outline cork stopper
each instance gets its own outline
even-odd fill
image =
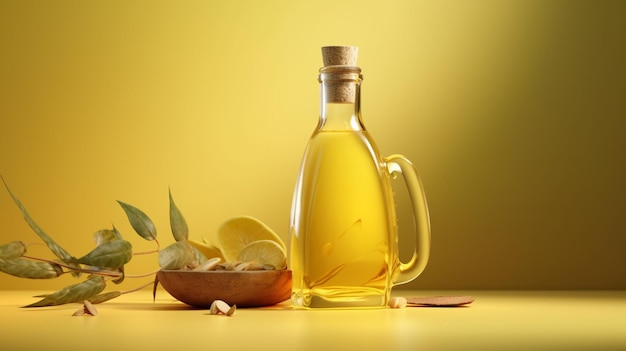
[[[357,66],[358,47],[352,46],[327,46],[322,48],[323,62],[324,66],[333,66],[338,65],[353,66]]]
[[[326,46],[322,48],[322,54],[324,67],[320,69],[321,75],[328,73],[330,76],[324,78],[325,92],[325,100],[330,103],[355,103],[356,97],[358,80],[360,80],[360,68],[357,67],[358,47],[354,46]]]

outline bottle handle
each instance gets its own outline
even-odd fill
[[[416,169],[410,161],[405,157],[401,155],[391,155],[385,159],[387,170],[394,179],[397,173],[401,174],[404,180],[408,190],[413,211],[413,216],[416,239],[416,245],[412,256],[408,263],[399,262],[399,272],[392,284],[397,285],[406,283],[418,277],[423,271],[428,263],[430,251],[431,238],[429,213],[426,199],[422,184]]]

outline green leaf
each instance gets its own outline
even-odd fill
[[[123,294],[119,291],[109,291],[111,292],[102,293],[95,296],[87,300],[93,304],[99,304],[108,301],[117,297],[121,296]]]
[[[178,241],[168,246],[164,249],[160,251],[158,257],[160,268],[164,270],[172,270],[181,269],[192,266],[196,261],[197,263],[195,252],[193,246],[188,241],[184,240],[182,241]]]
[[[105,229],[97,231],[93,236],[95,241],[96,245],[100,245],[100,244],[117,240],[121,240],[122,238],[120,234],[115,227],[112,229]]]
[[[58,264],[34,261],[22,258],[16,258],[12,259],[0,259],[0,271],[20,278],[37,279],[48,279],[55,278],[63,274],[63,270]]]
[[[113,231],[116,238],[121,240],[123,239],[121,234],[118,229],[114,226],[113,225],[112,231]]]
[[[187,240],[188,238],[189,232],[187,224],[181,212],[176,205],[174,201],[170,190],[169,195],[170,224],[172,233],[176,241]]]
[[[135,207],[129,204],[119,201],[118,202],[124,210],[128,218],[131,225],[136,232],[142,237],[147,240],[151,241],[156,239],[157,234],[155,226],[151,219],[142,211]]]
[[[27,247],[26,243],[19,241],[13,241],[13,242],[6,244],[0,246],[0,259],[10,259],[17,258],[22,256],[26,253]]]
[[[72,265],[75,259],[65,250],[61,247],[38,226],[30,216],[21,202],[15,197],[2,177],[0,177],[13,200],[20,210],[24,218],[28,224],[33,230],[46,244],[53,253],[60,259],[67,264]]]
[[[97,267],[114,269],[119,268],[130,261],[132,257],[132,247],[131,243],[125,240],[115,240],[113,241],[105,242],[101,244],[84,256],[78,259],[77,262],[83,264]]]
[[[196,247],[192,245],[191,245],[193,249],[194,258],[198,265],[200,265],[207,261],[207,258],[204,253],[203,253]]]
[[[55,292],[46,296],[41,300],[32,304],[23,307],[39,307],[60,305],[70,303],[81,302],[88,300],[102,292],[106,286],[105,279],[101,276],[95,275],[91,275],[88,279],[80,283],[69,286]]]
[[[125,275],[124,266],[121,267],[117,269],[121,274],[122,275],[118,278],[112,280],[112,281],[114,284],[118,284],[122,283],[125,279]]]

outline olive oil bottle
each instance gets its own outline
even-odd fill
[[[356,64],[357,47],[323,47],[324,67],[320,68],[321,106],[319,122],[307,145],[295,187],[291,212],[289,264],[293,272],[292,302],[295,306],[307,308],[357,308],[386,306],[392,286],[413,280],[422,272],[427,262],[430,248],[430,228],[428,211],[421,183],[413,165],[400,154],[383,159],[362,122],[360,107],[361,70]],[[408,263],[401,263],[398,257],[398,232],[391,180],[400,173],[406,182],[414,208],[417,242],[413,257]]]

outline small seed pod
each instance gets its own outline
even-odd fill
[[[222,300],[214,300],[210,307],[210,314],[215,315],[219,314],[223,314],[227,316],[230,316],[234,314],[236,310],[236,305],[230,306],[225,302]]]
[[[199,266],[192,270],[197,271],[208,271],[212,270],[221,262],[221,258],[217,257],[209,259],[206,262]]]
[[[84,301],[83,304],[82,308],[81,308],[73,313],[72,316],[81,316],[85,315],[90,316],[97,316],[98,312],[91,302],[88,301]]]
[[[389,301],[388,306],[391,308],[405,308],[407,305],[407,299],[403,297],[392,297]]]

